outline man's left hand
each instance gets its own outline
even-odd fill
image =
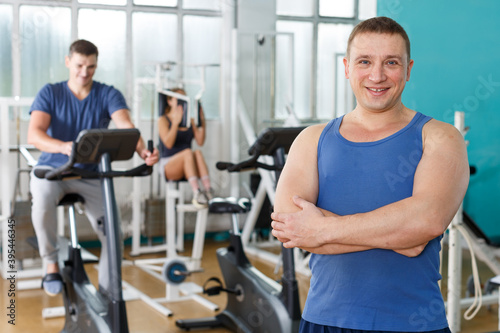
[[[323,225],[322,220],[325,216],[321,210],[312,203],[295,195],[292,199],[294,204],[301,209],[294,213],[272,213],[271,217],[273,221],[271,225],[273,229],[272,233],[278,240],[282,242],[284,247],[289,248],[297,247],[300,248],[314,248],[319,247],[325,243],[322,240],[322,232],[321,230]]]

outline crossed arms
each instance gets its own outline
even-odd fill
[[[354,252],[377,248],[393,250],[401,254],[412,257],[421,253],[429,241],[442,234],[447,228],[463,199],[468,185],[469,175],[469,168],[465,144],[462,135],[453,126],[432,119],[423,127],[423,154],[415,172],[413,192],[412,196],[369,212],[342,216],[318,208],[313,204],[317,201],[318,193],[317,148],[319,137],[325,125],[315,125],[304,130],[296,139],[291,148],[287,158],[287,162],[280,177],[276,192],[274,212],[272,216],[272,234],[276,237],[288,248],[297,247],[313,253],[326,254],[336,254]]]

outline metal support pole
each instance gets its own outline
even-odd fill
[[[114,301],[122,301],[122,287],[120,274],[121,270],[121,260],[122,256],[121,245],[120,217],[117,206],[114,189],[113,179],[109,177],[106,177],[101,179],[103,191],[103,196],[105,212],[105,223],[104,228],[108,245],[107,253],[101,255],[108,255],[108,263],[110,275],[109,280],[109,286],[102,286],[111,296]],[[104,153],[101,158],[101,161],[99,165],[99,171],[103,173],[111,171],[111,163],[109,153]]]
[[[461,322],[461,309],[460,305],[461,295],[461,280],[462,264],[461,241],[460,234],[456,226],[461,223],[461,219],[459,217],[462,213],[462,205],[460,208],[449,227],[449,235],[448,281],[447,304],[447,318],[450,326],[450,330],[454,333],[460,332]]]
[[[447,318],[450,326],[450,330],[454,333],[458,333],[461,329],[461,309],[460,305],[461,293],[462,254],[461,239],[459,231],[456,226],[462,224],[462,217],[463,209],[461,204],[448,229],[449,233],[448,282],[447,305]],[[455,126],[462,134],[464,130],[464,112],[455,111]]]
[[[15,107],[28,106],[32,104],[33,100],[32,98],[9,97],[0,97],[0,142],[1,146],[0,153],[0,181],[1,187],[0,194],[1,206],[0,204],[1,212],[0,219],[2,235],[2,242],[1,273],[3,278],[5,279],[10,275],[6,272],[10,270],[7,264],[9,252],[8,250],[9,240],[8,230],[9,230],[8,222],[11,215],[11,194],[12,196],[11,180],[13,176],[10,166],[9,154],[10,148],[10,130],[9,107]],[[22,271],[17,273],[19,273],[18,277],[23,277]]]
[[[2,206],[0,223],[2,223],[2,242],[4,251],[2,251],[2,262],[3,264],[2,275],[5,280],[9,274],[7,274],[8,268],[8,251],[5,250],[8,243],[8,219],[11,214],[10,209],[10,183],[9,160],[9,105],[6,103],[2,103],[0,107],[0,124],[2,125],[1,138],[1,169],[2,195],[1,200]]]

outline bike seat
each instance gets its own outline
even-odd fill
[[[251,201],[247,198],[242,198],[238,199],[233,197],[229,197],[225,198],[216,198],[212,199],[209,203],[209,213],[216,213],[220,214],[225,213],[244,213],[248,212],[251,208]]]
[[[59,201],[58,206],[62,206],[71,205],[76,203],[79,202],[83,204],[85,202],[84,198],[80,195],[76,193],[68,193]]]

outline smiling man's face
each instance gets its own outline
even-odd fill
[[[350,83],[357,100],[358,106],[368,111],[378,112],[390,110],[401,105],[401,95],[404,89],[406,83],[409,79],[413,61],[408,59],[405,41],[399,34],[371,33],[361,33],[355,37],[350,46],[349,54],[349,58],[344,58],[345,72],[346,78],[350,79]]]

